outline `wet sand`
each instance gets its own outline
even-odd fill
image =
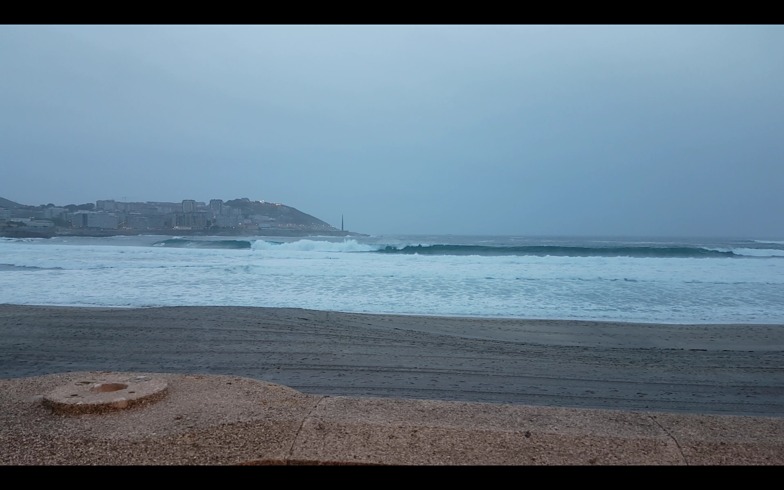
[[[522,320],[375,315],[274,308],[216,307],[184,307],[127,309],[51,307],[0,305],[0,378],[11,379],[70,372],[97,371],[230,375],[283,385],[308,395],[320,395],[471,402],[527,406],[560,407],[772,417],[784,416],[784,325],[671,325],[542,320]]]

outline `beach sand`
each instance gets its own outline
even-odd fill
[[[676,464],[784,464],[784,325],[664,325],[574,321],[455,318],[343,313],[292,309],[228,307],[84,308],[0,305],[0,464],[117,464],[119,454],[127,464]],[[149,405],[99,414],[65,415],[53,413],[41,401],[48,392],[69,383],[99,380],[115,372],[128,377],[139,373],[168,383],[167,397]]]

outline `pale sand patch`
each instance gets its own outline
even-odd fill
[[[385,398],[331,397],[305,394],[283,386],[240,377],[145,373],[76,372],[0,381],[0,465],[240,465],[244,464],[461,465],[780,465],[784,463],[784,417],[747,417],[581,409]],[[166,395],[152,402],[109,411],[66,414],[52,410],[41,401],[61,386],[134,379],[141,377],[168,387]]]

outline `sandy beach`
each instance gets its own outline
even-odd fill
[[[284,385],[308,394],[419,399],[570,407],[741,415],[784,416],[784,325],[672,325],[371,315],[289,309],[202,307],[127,309],[49,307],[0,305],[0,378],[15,378],[73,371],[105,370],[241,376]]]
[[[193,394],[230,377],[235,383],[220,401],[225,410],[226,398],[249,396],[253,389],[240,390],[239,385],[274,386],[313,409],[326,403],[343,404],[336,414],[352,413],[346,406],[356,402],[383,412],[391,406],[420,414],[403,419],[427,428],[420,404],[437,404],[445,415],[471,407],[478,413],[504,412],[505,422],[493,428],[474,426],[471,437],[496,439],[501,426],[505,434],[523,419],[529,421],[515,429],[530,435],[534,419],[547,412],[550,421],[598,420],[616,425],[609,433],[628,442],[617,420],[642,416],[646,427],[654,420],[695,420],[752,438],[765,445],[763,457],[749,449],[749,440],[743,441],[745,460],[736,453],[720,454],[721,459],[702,459],[707,464],[781,464],[784,435],[784,325],[670,325],[373,315],[276,308],[188,307],[129,309],[51,307],[0,305],[0,376],[4,394],[0,403],[8,426],[40,427],[47,419],[41,408],[20,410],[20,399],[27,405],[61,383],[98,376],[93,373],[151,373],[165,377],[175,387],[201,378],[201,388],[189,387]],[[563,457],[554,464],[590,461],[600,464],[645,464],[645,457],[601,460],[613,451],[592,446],[593,456],[583,459]],[[29,450],[5,454],[3,463],[65,464],[48,449],[50,459],[35,459]],[[402,464],[485,463],[480,459],[421,459],[399,456]],[[193,462],[238,463],[266,459],[245,453],[227,461],[206,454]],[[371,446],[358,463],[379,464],[396,460]],[[12,430],[1,435],[8,448],[16,438],[36,439],[37,429],[22,433]],[[548,464],[547,459],[521,460],[519,447],[512,459],[497,459],[502,464]],[[336,454],[315,454],[310,443],[299,460],[335,460]],[[686,461],[682,440],[676,458],[659,460],[647,453],[653,461],[678,464]],[[214,428],[226,420],[224,413],[221,423],[202,421],[191,429]],[[198,403],[194,413],[210,410],[204,396]],[[74,458],[65,461],[106,463],[107,459]],[[244,407],[246,417],[268,419],[270,413],[249,415],[254,410]],[[367,436],[351,443],[352,451],[369,443]],[[573,435],[582,441],[590,431],[585,425]],[[15,417],[32,417],[38,421],[15,422]],[[673,430],[663,430],[661,438],[672,439]],[[118,438],[119,419],[109,437]],[[158,434],[175,431],[158,427]],[[361,419],[374,412],[363,409]],[[138,427],[131,432],[154,431]],[[213,386],[213,397],[222,392]]]

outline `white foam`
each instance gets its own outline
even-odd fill
[[[192,249],[123,245],[95,245],[85,239],[76,243],[0,241],[1,262],[18,269],[0,272],[0,303],[138,307],[187,305],[270,306],[359,312],[531,318],[559,318],[684,323],[784,323],[784,259],[576,257],[421,255],[369,253],[381,246],[355,240],[299,239],[275,243],[261,239],[253,241],[253,249]],[[44,268],[26,271],[23,267]]]
[[[359,243],[355,240],[351,239],[337,242],[333,241],[303,239],[291,242],[273,242],[265,240],[256,240],[252,242],[252,250],[286,251],[328,252],[368,252],[378,250],[377,246]]]
[[[746,256],[757,257],[784,257],[784,250],[780,249],[766,249],[744,248],[735,248],[737,249],[732,249],[733,253],[740,255]]]
[[[750,257],[784,257],[784,249],[751,248],[707,248],[705,249],[721,252],[731,252],[736,255]]]

